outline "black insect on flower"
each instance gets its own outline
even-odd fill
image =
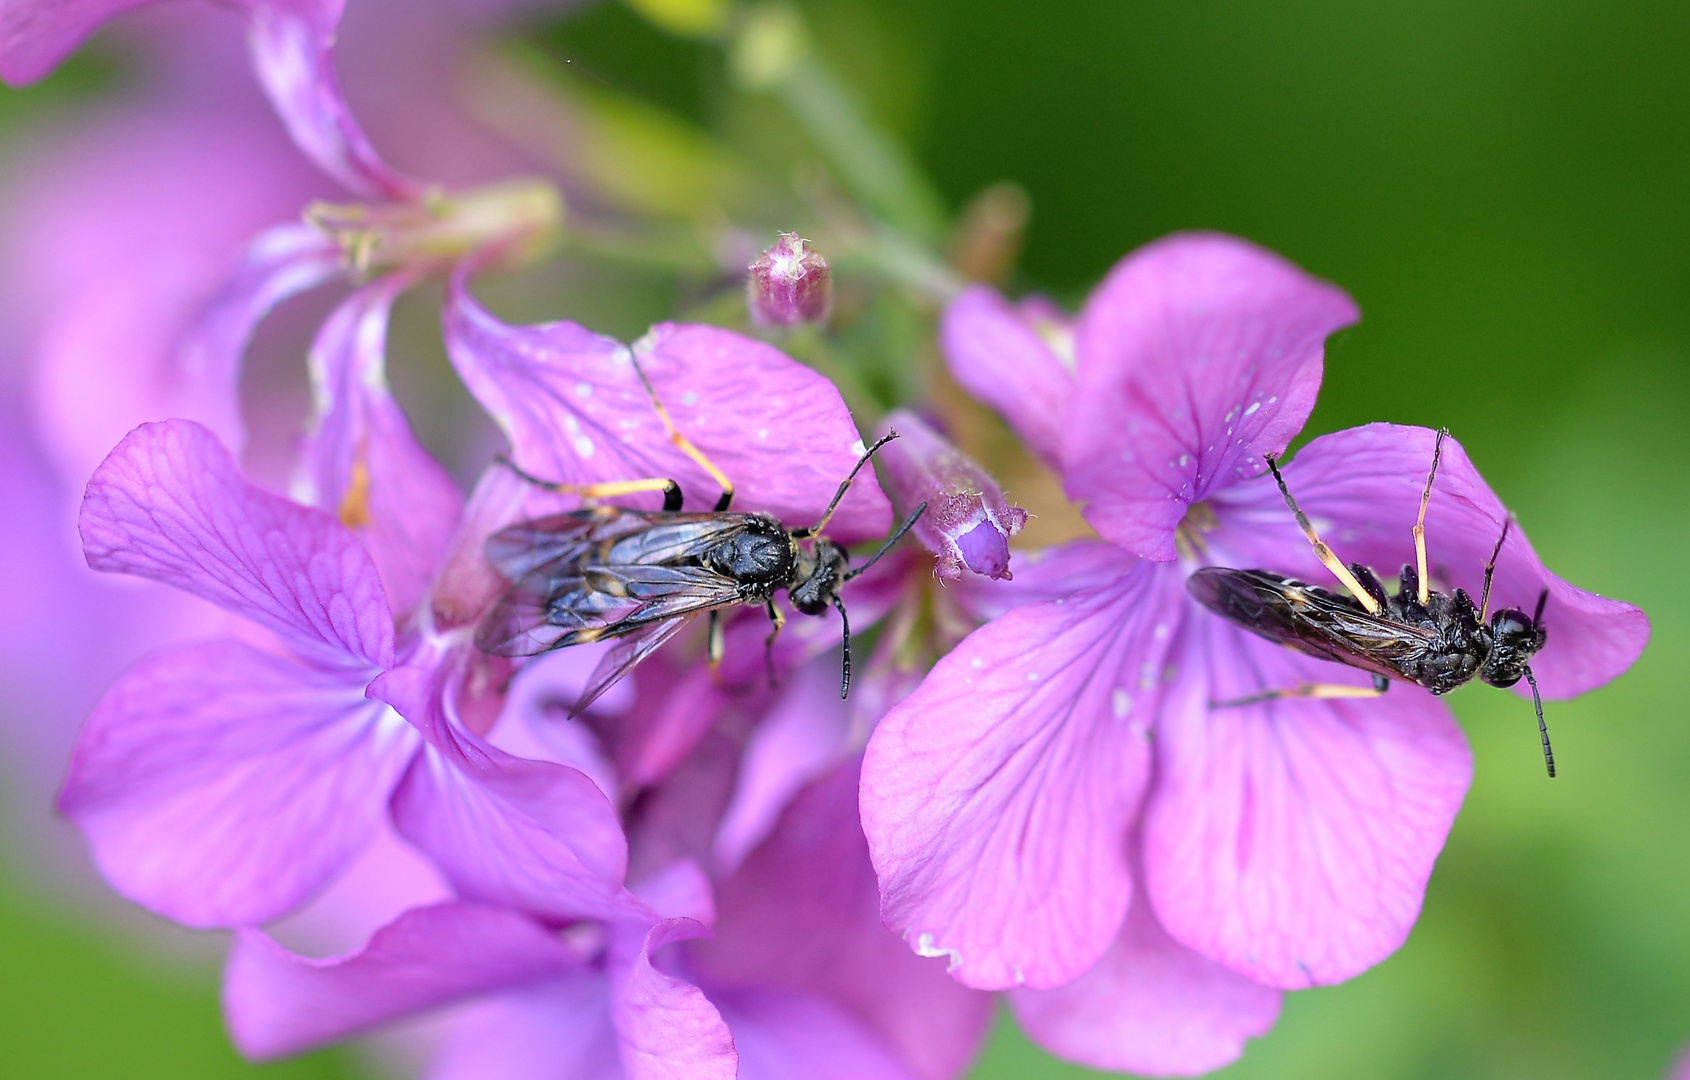
[[[1267,639],[1315,657],[1341,663],[1373,673],[1372,687],[1318,683],[1268,690],[1217,705],[1240,705],[1286,697],[1365,697],[1385,693],[1392,678],[1413,682],[1439,696],[1476,678],[1492,686],[1510,687],[1524,677],[1531,686],[1548,776],[1556,775],[1553,754],[1530,661],[1548,640],[1542,617],[1549,590],[1540,593],[1533,615],[1512,607],[1489,613],[1496,559],[1512,523],[1506,521],[1484,570],[1482,594],[1477,606],[1462,588],[1448,594],[1430,588],[1424,522],[1447,431],[1439,431],[1414,530],[1416,563],[1402,567],[1398,593],[1391,597],[1375,572],[1361,563],[1343,564],[1323,541],[1296,502],[1272,457],[1265,459],[1286,502],[1321,562],[1336,576],[1348,592],[1336,592],[1268,570],[1204,567],[1187,579],[1188,590],[1203,606]]]
[[[864,451],[815,525],[790,530],[771,514],[731,512],[734,484],[675,428],[654,392],[651,401],[675,443],[722,485],[722,495],[711,513],[684,513],[679,485],[670,478],[583,485],[560,484],[531,475],[506,460],[505,464],[530,484],[592,500],[654,490],[664,491],[664,509],[650,512],[598,504],[513,525],[489,537],[485,550],[490,562],[512,585],[479,626],[476,643],[488,653],[516,657],[605,640],[617,642],[599,663],[572,711],[581,711],[701,613],[710,614],[709,657],[719,663],[724,645],[720,612],[738,605],[764,606],[773,625],[765,646],[773,679],[772,649],[786,619],[774,597],[784,589],[797,612],[814,616],[837,609],[844,629],[841,696],[848,696],[851,676],[850,631],[840,589],[888,551],[927,509],[919,506],[861,566],[851,570],[845,548],[821,534],[860,470],[897,434],[891,432]]]

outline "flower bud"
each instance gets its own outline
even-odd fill
[[[832,299],[831,277],[826,260],[796,233],[782,233],[775,244],[749,265],[748,304],[753,321],[762,326],[792,326],[807,323],[821,323],[828,317]]]
[[[906,511],[925,501],[928,509],[911,531],[938,559],[937,575],[949,579],[961,578],[963,569],[994,579],[1010,579],[1008,540],[1024,526],[1028,513],[1007,503],[999,486],[986,472],[911,411],[898,410],[888,417],[888,426],[900,435],[879,453],[894,500]]]

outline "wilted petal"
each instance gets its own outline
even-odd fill
[[[1353,302],[1339,289],[1313,278],[1276,256],[1232,237],[1184,234],[1153,243],[1124,258],[1088,301],[1078,332],[1079,371],[1064,446],[1065,483],[1071,496],[1086,503],[1086,517],[1100,533],[1136,554],[1158,560],[1175,559],[1174,530],[1191,504],[1263,469],[1262,455],[1280,453],[1303,426],[1319,390],[1325,337],[1359,317]]]
[[[319,960],[297,956],[258,930],[241,930],[235,937],[225,971],[223,1002],[232,1038],[244,1055],[259,1059],[277,1057],[335,1041],[371,1027],[468,996],[550,979],[582,969],[584,957],[548,928],[510,909],[455,902],[412,910],[374,934],[364,949],[346,956]]]
[[[1281,994],[1245,978],[1167,938],[1141,897],[1132,904],[1120,937],[1094,968],[1065,986],[1047,990],[1012,990],[1009,1000],[1019,1023],[1032,1039],[1057,1056],[1094,1068],[1153,1076],[1191,1076],[1211,1072],[1239,1058],[1246,1039],[1265,1034],[1278,1018]]]
[[[0,79],[13,86],[24,86],[44,77],[102,23],[126,10],[140,6],[150,0],[5,0],[0,6]]]
[[[344,0],[246,0],[251,9],[249,40],[254,70],[298,148],[328,174],[356,194],[407,200],[421,197],[422,187],[390,168],[377,153],[351,113],[334,70],[332,48]]]
[[[174,920],[196,926],[254,925],[288,913],[318,890],[365,846],[384,813],[386,797],[417,748],[416,736],[382,705],[363,699],[362,686],[371,672],[319,669],[226,640],[159,653],[132,669],[101,699],[82,732],[58,805],[88,836],[104,873],[120,893]]]
[[[173,420],[140,425],[119,444],[89,479],[78,526],[89,565],[99,571],[134,574],[171,584],[280,633],[298,651],[336,663],[363,661],[381,667],[393,662],[393,623],[376,568],[351,532],[327,514],[266,492],[246,480],[229,454],[211,433],[195,422]]]
[[[864,1025],[829,1003],[809,995],[760,989],[712,992],[712,999],[731,1029],[738,1058],[737,1080],[787,1080],[801,1076],[807,1080],[918,1080],[918,1075],[897,1059]]]
[[[880,1056],[890,1050],[911,1075],[926,1080],[947,1080],[962,1070],[981,1044],[990,1015],[990,995],[967,989],[946,976],[944,961],[916,956],[880,920],[877,883],[857,814],[858,768],[854,761],[842,764],[803,790],[786,808],[773,832],[719,888],[716,937],[693,945],[690,955],[712,987],[773,988],[802,992],[832,1004],[876,1037]],[[727,1012],[744,1060],[753,1050],[738,1025],[735,1010]],[[783,1075],[819,1075],[824,1064],[819,1060]],[[830,1028],[822,1017],[813,1033],[820,1039]],[[854,1075],[884,1075],[867,1069]]]
[[[937,576],[956,580],[965,568],[974,574],[994,579],[1010,579],[1008,539],[1021,530],[1027,519],[1027,511],[1009,505],[996,481],[911,411],[900,409],[887,416],[886,427],[900,436],[881,451],[880,458],[900,509],[907,514],[923,503],[927,508],[912,529],[915,536],[937,557]]]
[[[1387,578],[1415,559],[1412,532],[1437,436],[1431,429],[1378,423],[1325,435],[1310,442],[1285,469],[1288,486],[1342,560],[1371,565]],[[1576,588],[1548,570],[1533,550],[1522,526],[1513,525],[1496,563],[1491,610],[1514,606],[1531,615],[1543,590],[1549,593],[1543,616],[1549,637],[1531,666],[1545,697],[1574,697],[1618,677],[1637,659],[1649,639],[1649,620],[1637,607]],[[1508,511],[1478,473],[1457,440],[1447,438],[1427,511],[1426,540],[1434,588],[1464,588],[1478,604],[1482,594],[1483,568],[1502,533]],[[1332,588],[1339,587],[1316,561],[1270,478],[1232,488],[1215,498],[1227,549],[1251,564],[1297,575]],[[1530,696],[1523,682],[1515,693]]]
[[[472,1004],[452,1024],[452,1032],[444,1048],[425,1073],[427,1080],[624,1080],[618,1041],[610,1016],[609,982],[601,972],[587,972],[500,995]]]
[[[1176,656],[1182,663],[1155,730],[1157,789],[1146,805],[1144,852],[1147,890],[1160,923],[1174,939],[1266,985],[1292,989],[1343,981],[1376,964],[1401,945],[1419,914],[1425,886],[1471,778],[1471,753],[1447,708],[1420,688],[1398,684],[1382,698],[1359,700],[1284,700],[1217,709],[1209,704],[1306,682],[1366,683],[1366,675],[1274,645],[1205,612],[1192,613]]]
[[[1065,417],[1073,387],[1072,333],[1068,327],[1042,315],[1038,307],[1016,309],[986,285],[965,289],[945,310],[940,327],[940,345],[954,378],[976,398],[993,407],[1046,462],[1059,467],[1063,459]]]
[[[1142,563],[1125,578],[1070,598],[1020,607],[979,629],[939,662],[919,689],[886,715],[870,740],[863,778],[862,818],[881,883],[884,920],[924,954],[950,953],[954,977],[977,988],[1060,986],[1092,966],[1118,934],[1132,890],[1126,862],[1126,837],[1149,775],[1149,729],[1162,689],[1164,659],[1184,601],[1179,579]]]
[[[365,286],[346,299],[323,325],[309,355],[314,395],[314,424],[301,449],[296,495],[304,502],[330,511],[359,536],[378,568],[395,612],[408,612],[419,600],[441,564],[462,510],[464,500],[450,476],[417,441],[386,383],[384,360],[391,303],[415,280],[408,274],[394,274]]]
[[[405,667],[386,673],[370,685],[370,695],[389,702],[424,734],[430,749],[419,755],[393,795],[392,814],[398,831],[430,855],[460,894],[469,899],[503,903],[559,920],[626,915],[643,909],[622,887],[627,864],[627,847],[613,808],[588,775],[566,766],[511,757],[451,721],[447,710],[453,684],[440,673]]]
[[[690,509],[707,510],[714,504],[720,488],[699,466],[672,445],[630,360],[634,354],[677,425],[738,487],[734,509],[766,511],[793,525],[813,525],[864,448],[839,392],[827,380],[768,345],[712,326],[660,324],[630,349],[569,322],[517,327],[501,323],[467,293],[467,268],[453,277],[444,318],[448,349],[463,380],[509,435],[516,459],[530,471],[550,479],[572,483],[664,477],[679,481]],[[883,535],[891,524],[890,506],[866,469],[842,504],[828,532],[845,543]]]
[[[654,967],[651,956],[666,946],[708,934],[703,925],[689,918],[666,919],[650,929],[631,956],[618,957],[619,948],[612,946],[612,1017],[619,1037],[623,1063],[629,1080],[735,1080],[738,1060],[729,1030],[721,1015],[698,987]]]

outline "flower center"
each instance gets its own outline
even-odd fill
[[[565,214],[563,196],[552,183],[538,179],[516,179],[449,195],[434,193],[415,203],[313,203],[303,214],[307,223],[330,237],[342,250],[349,266],[360,273],[379,268],[450,261],[489,246],[509,243],[504,260],[521,265],[541,255],[553,241]]]
[[[1219,527],[1219,518],[1207,501],[1192,504],[1176,528],[1175,537],[1176,546],[1182,562],[1192,565],[1200,562],[1207,551],[1208,545],[1205,536]]]

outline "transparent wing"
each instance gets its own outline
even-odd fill
[[[662,564],[691,558],[715,543],[744,531],[753,514],[687,514],[635,511],[612,507],[591,507],[517,523],[495,533],[485,543],[484,551],[491,565],[508,581],[519,582],[535,572],[550,567],[565,575],[579,562]]]
[[[672,620],[740,602],[739,585],[732,579],[698,566],[589,565],[573,567],[574,573],[562,574],[541,567],[513,585],[485,619],[477,633],[477,646],[490,653],[507,656],[529,656],[562,647],[632,634],[654,623]]]
[[[1266,571],[1210,567],[1199,569],[1187,581],[1188,591],[1208,609],[1262,637],[1313,656],[1388,676],[1402,676],[1402,663],[1421,655],[1433,642],[1432,634],[1424,629],[1368,613],[1349,598]]]
[[[570,718],[578,716],[620,679],[674,636],[692,620],[689,616],[679,616],[667,620],[646,624],[632,631],[617,641],[596,666],[581,694],[569,711]]]

